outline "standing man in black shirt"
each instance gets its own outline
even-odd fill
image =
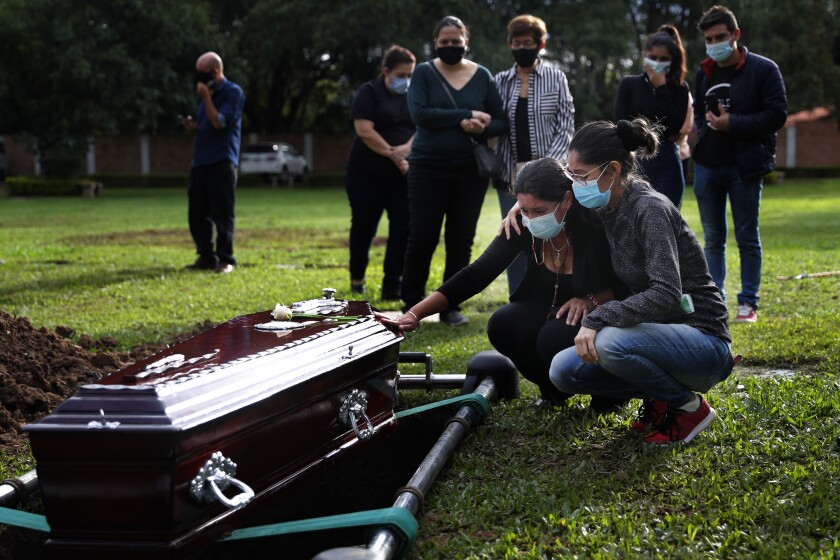
[[[733,11],[721,6],[713,6],[704,13],[698,25],[704,36],[708,58],[702,62],[696,76],[694,112],[699,134],[693,155],[695,162],[694,188],[704,232],[704,251],[714,282],[724,295],[726,268],[725,254],[727,233],[726,202],[729,197],[740,255],[741,273],[741,290],[738,294],[738,313],[733,322],[755,322],[757,318],[762,259],[762,249],[759,234],[759,209],[764,176],[775,168],[776,131],[784,125],[787,113],[786,91],[779,68],[772,60],[750,52],[738,44],[741,34]]]

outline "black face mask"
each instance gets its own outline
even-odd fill
[[[204,83],[208,88],[213,86],[215,82],[215,78],[212,72],[206,72],[196,71],[194,75],[195,82],[199,83]]]
[[[463,59],[466,49],[464,46],[448,46],[436,48],[436,54],[441,60],[443,62],[448,65],[454,65],[459,63]]]
[[[539,48],[527,49],[522,48],[518,49],[512,49],[513,56],[518,66],[522,68],[529,68],[534,65],[539,53]]]

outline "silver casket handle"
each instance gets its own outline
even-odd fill
[[[226,457],[219,451],[213,453],[191,482],[190,487],[190,492],[197,501],[204,502],[218,501],[230,509],[238,508],[248,503],[255,496],[254,492],[248,485],[234,477],[237,465],[231,460]],[[226,497],[224,492],[232,484],[243,492],[231,498]]]
[[[354,389],[342,398],[342,402],[339,413],[339,419],[343,422],[345,426],[351,426],[356,436],[361,440],[365,440],[370,439],[373,435],[372,423],[366,413],[368,402],[367,394],[363,391],[358,389]],[[363,419],[367,425],[366,429],[360,430],[358,422],[359,418]]]

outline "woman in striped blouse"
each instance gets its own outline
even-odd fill
[[[566,162],[568,149],[574,129],[574,107],[566,76],[562,71],[545,63],[537,56],[545,48],[546,26],[544,20],[531,15],[520,15],[511,20],[508,26],[508,40],[515,63],[513,67],[496,75],[495,80],[509,124],[506,134],[500,137],[496,150],[502,164],[502,179],[493,182],[498,192],[502,216],[506,217],[515,201],[511,193],[517,171],[526,162],[545,157],[552,157],[562,162]],[[525,272],[525,258],[519,257],[508,269],[509,293],[513,293]]]

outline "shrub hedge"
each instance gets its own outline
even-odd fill
[[[124,188],[186,188],[188,181],[188,174],[163,174],[151,175],[129,174],[113,174],[99,173],[84,178],[66,179],[50,179],[41,177],[11,176],[6,179],[7,192],[11,196],[74,196],[82,194],[86,185],[92,182],[101,183],[105,189]],[[297,188],[332,186],[344,185],[344,173],[321,173],[309,175],[302,183],[295,183]],[[253,187],[270,188],[270,183],[257,175],[240,175],[238,179],[238,187]],[[287,188],[284,183],[277,188]]]
[[[783,172],[785,178],[827,178],[840,177],[840,166],[815,166],[811,167],[777,167],[775,171]]]
[[[6,188],[10,196],[78,196],[82,194],[86,186],[93,182],[88,179],[47,179],[36,177],[11,176],[6,178]]]

